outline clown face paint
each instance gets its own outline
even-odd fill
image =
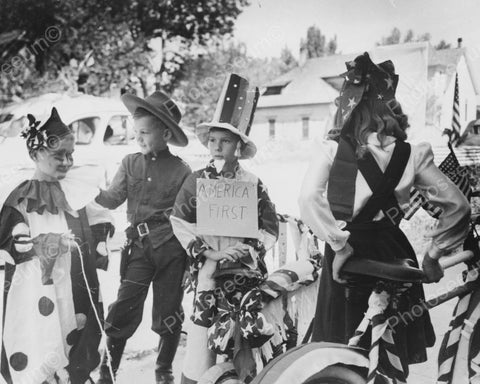
[[[69,135],[56,142],[55,148],[42,148],[35,152],[32,157],[36,165],[35,177],[39,180],[52,181],[56,181],[64,178],[73,165],[74,139],[73,135]]]

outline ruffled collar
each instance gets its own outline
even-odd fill
[[[35,212],[41,215],[46,211],[52,214],[58,214],[59,210],[68,211],[72,210],[69,205],[58,181],[48,182],[50,181],[28,180],[22,183],[16,188],[11,193],[4,204],[14,207],[26,200],[26,209],[27,213]]]
[[[71,212],[77,211],[93,201],[100,191],[99,186],[102,181],[102,171],[101,167],[95,166],[83,166],[70,170],[67,174],[65,178],[58,181],[51,181],[28,180],[23,182],[12,191],[6,200],[4,204],[11,206],[16,206],[23,201],[27,201],[27,213],[35,212],[42,214],[46,211],[52,214],[58,214],[59,210]]]

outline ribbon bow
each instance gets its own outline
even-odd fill
[[[37,128],[40,124],[33,115],[29,114],[27,116],[29,124],[28,128],[24,130],[20,135],[27,140],[27,147],[31,150],[36,150],[44,146],[44,144],[47,140],[46,132],[42,128],[38,129]]]
[[[208,348],[218,354],[224,354],[233,346],[239,332],[242,339],[248,342],[250,348],[257,348],[261,346],[273,336],[273,326],[267,322],[263,314],[260,312],[263,307],[261,290],[255,288],[245,294],[243,297],[238,310],[231,304],[224,300],[218,305],[218,313],[212,325],[208,330]]]

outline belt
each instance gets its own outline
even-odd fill
[[[165,220],[161,218],[157,217],[151,217],[145,221],[134,224],[130,226],[126,229],[126,237],[131,240],[142,239],[149,235],[150,231],[150,228],[153,228],[160,224],[164,224]]]

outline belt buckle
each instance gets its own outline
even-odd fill
[[[141,239],[146,236],[150,234],[149,229],[147,223],[143,222],[143,223],[138,224],[136,228],[139,235],[140,240]]]

